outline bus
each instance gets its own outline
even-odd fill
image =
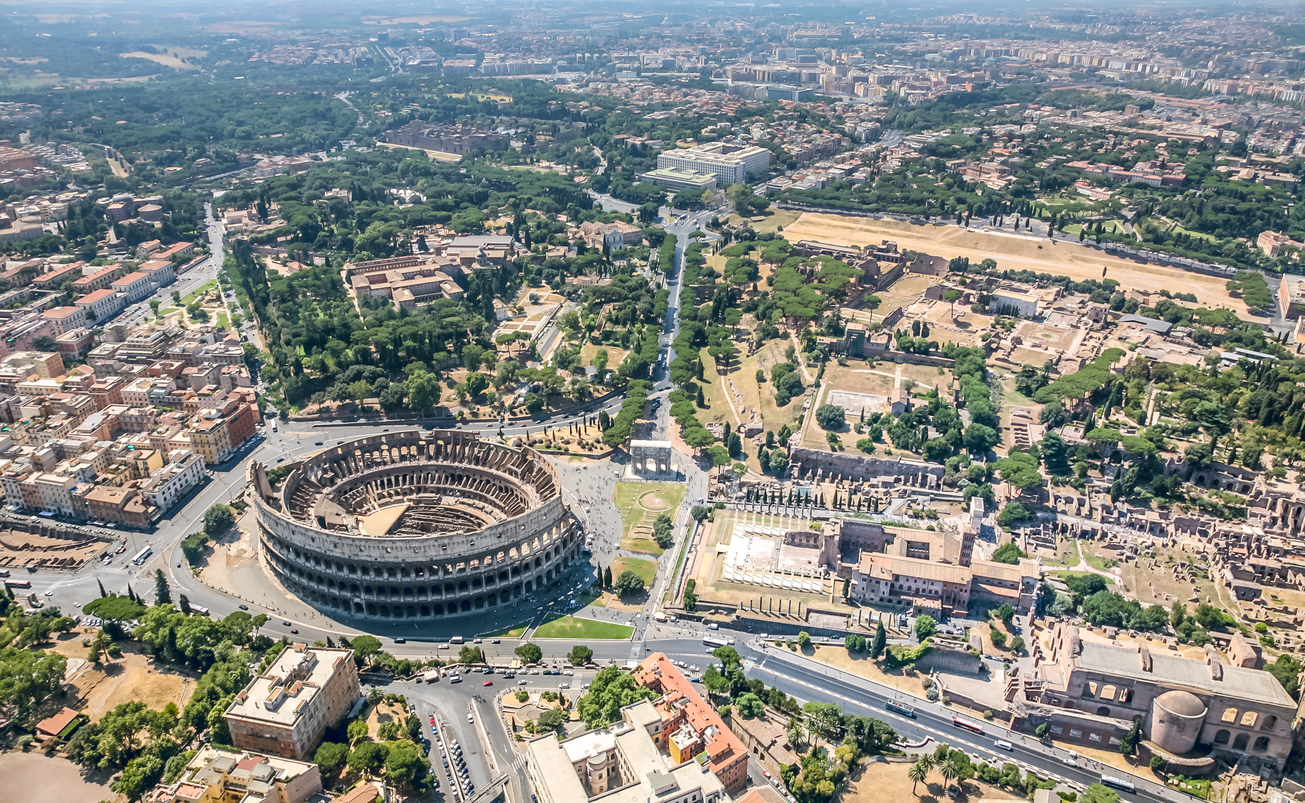
[[[885,705],[885,709],[913,719],[917,717],[913,707],[903,702],[894,699],[888,701]]]
[[[464,637],[460,636],[454,636],[449,639],[449,643],[454,644],[464,644]]]
[[[954,716],[953,721],[953,726],[979,734],[983,734],[984,730],[983,726],[973,721],[962,718],[958,716]]]
[[[1136,790],[1133,782],[1113,776],[1103,774],[1100,779],[1101,784],[1110,787],[1129,792],[1135,792]]]
[[[705,636],[703,639],[703,643],[708,646],[714,648],[729,646],[731,642],[727,639],[713,636]]]
[[[26,589],[31,588],[32,584],[30,580],[5,580],[5,588],[17,588]]]
[[[149,557],[152,553],[152,547],[148,546],[145,546],[133,557],[132,562],[136,565],[142,565]]]
[[[189,607],[190,613],[194,615],[204,616],[206,617],[210,615],[210,610],[203,606],[191,604]]]

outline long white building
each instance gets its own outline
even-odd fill
[[[724,185],[744,183],[749,176],[765,174],[773,160],[773,155],[769,150],[756,146],[733,145],[719,142],[702,145],[688,149],[679,149],[659,154],[657,165],[659,170],[668,169],[716,176],[718,183]]]

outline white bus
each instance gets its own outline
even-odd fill
[[[147,545],[140,550],[132,559],[133,564],[138,565],[142,565],[149,557],[152,553],[152,547]]]
[[[704,644],[710,647],[717,648],[731,645],[731,640],[712,636],[706,636],[702,639]]]
[[[191,604],[189,607],[191,614],[196,615],[208,617],[210,614],[210,610],[203,606]]]

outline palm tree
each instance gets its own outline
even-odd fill
[[[929,770],[925,767],[921,761],[917,760],[908,769],[907,776],[913,783],[912,792],[915,796],[918,783],[927,780]]]
[[[107,656],[107,651],[109,646],[112,642],[102,629],[101,629],[92,640],[91,644],[93,660],[97,663]]]
[[[786,728],[786,734],[792,744],[797,745],[803,742],[802,738],[803,734],[802,722],[799,717],[794,716],[789,719]]]
[[[951,781],[959,776],[959,769],[955,763],[949,759],[940,763],[938,769],[944,780],[944,786],[949,785]]]

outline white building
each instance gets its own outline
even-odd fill
[[[769,150],[756,146],[734,145],[718,142],[687,149],[679,149],[659,154],[657,165],[659,170],[667,169],[684,172],[714,175],[721,186],[743,183],[751,176],[765,174],[773,160],[773,155]]]
[[[992,293],[991,300],[989,304],[989,311],[994,313],[1015,314],[1023,318],[1035,318],[1039,313],[1039,297],[1035,294],[1009,288],[999,288]]]
[[[191,489],[203,482],[205,475],[205,462],[203,456],[193,451],[183,450],[175,450],[168,455],[168,464],[152,473],[151,477],[141,485],[141,490],[151,505],[161,513],[166,512],[183,496]]]

